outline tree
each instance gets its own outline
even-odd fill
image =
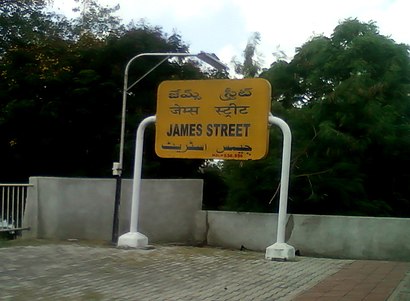
[[[262,64],[260,56],[257,51],[257,47],[260,43],[261,37],[259,32],[254,32],[248,40],[247,44],[243,52],[243,56],[244,60],[243,63],[240,62],[234,57],[232,61],[235,66],[235,72],[242,75],[246,78],[252,78],[257,76],[260,72],[262,68]]]
[[[12,14],[16,11],[19,11],[21,13],[29,13],[39,9],[43,9],[46,5],[47,4],[53,2],[50,0],[0,0],[0,12],[3,14]]]
[[[291,62],[278,61],[260,75],[271,82],[273,99],[272,113],[285,119],[289,124],[293,133],[292,175],[290,189],[290,211],[296,213],[410,216],[409,170],[410,116],[410,70],[409,47],[395,42],[387,37],[380,35],[375,23],[363,23],[355,19],[349,19],[337,25],[331,37],[319,36],[313,38],[300,47]],[[267,210],[268,194],[265,182],[279,183],[279,167],[272,164],[269,157],[265,162],[245,162],[250,167],[241,177],[245,183],[248,177],[264,179],[260,186],[255,182],[241,188],[247,191],[248,198],[263,193],[263,197],[254,199],[252,210]],[[233,174],[237,177],[241,174],[239,166],[236,171],[228,171],[228,184]],[[235,204],[248,201],[234,196],[229,202]],[[272,143],[270,152],[277,153],[277,145]],[[270,195],[275,195],[276,186],[271,184]],[[230,192],[235,188],[230,185]]]
[[[80,12],[80,17],[73,20],[73,30],[75,34],[79,37],[86,35],[91,35],[98,38],[102,39],[108,35],[112,35],[119,34],[122,30],[121,20],[117,17],[113,15],[120,7],[118,3],[116,6],[110,7],[105,7],[98,4],[98,1],[92,0],[74,0],[80,5],[73,10],[79,12]]]
[[[0,57],[0,72],[2,79],[0,83],[0,155],[3,163],[0,179],[4,181],[22,180],[34,175],[67,176],[111,176],[112,162],[117,159],[120,128],[121,98],[124,67],[130,58],[141,52],[170,52],[185,51],[187,47],[178,35],[166,36],[159,27],[152,27],[145,24],[124,27],[109,16],[100,19],[101,13],[110,15],[113,11],[100,9],[92,0],[88,12],[92,14],[87,21],[88,30],[79,35],[77,29],[78,20],[67,20],[61,17],[41,11],[30,10],[29,15],[19,15],[20,6],[12,6],[14,10],[0,15],[0,31],[6,34],[1,36],[3,48]],[[165,62],[145,79],[143,85],[137,85],[130,93],[128,103],[125,163],[125,175],[131,175],[136,126],[142,118],[155,113],[155,91],[161,81],[167,79],[203,78],[209,75],[200,72],[199,67],[190,61]],[[151,147],[146,147],[147,155],[144,159],[144,175],[181,177],[195,174],[202,161],[164,161],[151,154]],[[130,82],[137,78],[159,61],[148,56],[133,66],[130,76]],[[152,130],[146,141],[153,140]]]

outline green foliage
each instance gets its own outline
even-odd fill
[[[81,13],[80,18],[74,19],[72,23],[73,28],[73,32],[79,37],[85,34],[91,35],[95,37],[103,38],[109,35],[120,34],[122,27],[120,23],[120,19],[112,14],[119,10],[119,5],[112,7],[105,7],[98,4],[98,1],[92,0],[74,0],[80,5],[73,10]]]
[[[87,1],[87,6],[78,19],[70,20],[42,11],[43,1],[10,2],[9,6],[0,11],[0,76],[0,156],[2,160],[0,180],[7,181],[25,180],[30,176],[111,176],[112,161],[118,161],[118,153],[123,76],[126,62],[138,53],[149,52],[177,52],[186,51],[187,47],[178,35],[166,36],[159,27],[151,27],[144,24],[130,25],[126,29],[112,13],[117,9],[100,7],[95,1]],[[134,154],[135,134],[138,123],[144,118],[155,113],[156,91],[159,83],[166,79],[204,78],[210,75],[201,72],[198,65],[189,60],[164,63],[130,91],[127,108],[126,141],[124,158],[125,176],[131,176]],[[153,154],[153,129],[149,129],[147,140],[146,155],[144,159],[144,177],[191,177],[197,174],[198,167],[202,164],[202,160],[161,160]],[[158,58],[146,57],[139,60],[130,70],[130,84],[158,62]],[[28,13],[22,14],[22,8]]]
[[[20,13],[27,13],[32,12],[39,9],[43,9],[47,3],[49,3],[53,1],[43,0],[0,0],[0,13],[2,14],[6,14],[15,13],[13,12],[17,11]]]
[[[244,62],[240,62],[234,57],[232,61],[235,66],[235,72],[239,74],[243,75],[244,78],[252,78],[257,76],[260,72],[262,68],[262,64],[261,59],[257,51],[257,47],[260,43],[261,37],[259,32],[254,32],[249,39],[244,51],[243,52],[243,56]]]
[[[379,34],[376,24],[349,19],[337,26],[330,37],[317,36],[305,43],[290,62],[279,60],[260,75],[270,81],[272,86],[272,112],[286,121],[292,129],[293,145],[289,199],[289,212],[300,213],[401,216],[410,216],[410,69],[409,48]],[[112,163],[118,159],[121,101],[124,68],[127,61],[140,52],[184,52],[188,50],[179,35],[165,35],[160,28],[141,24],[124,27],[112,14],[117,9],[100,7],[95,1],[88,1],[79,19],[71,20],[42,11],[45,1],[0,1],[0,156],[2,160],[0,180],[16,181],[35,175],[66,176],[110,176]],[[201,177],[205,179],[204,208],[255,211],[275,211],[278,203],[281,162],[281,133],[276,127],[270,131],[270,153],[264,160],[243,162],[229,161],[220,166],[204,165],[203,160],[177,160],[159,159],[154,153],[154,129],[149,127],[146,138],[143,173],[145,177]],[[213,77],[224,78],[226,74],[201,72],[198,63],[183,59],[165,62],[129,92],[124,156],[125,176],[131,176],[136,128],[141,119],[156,112],[156,89],[161,81],[171,79],[197,79]],[[261,37],[254,35],[244,52],[244,63],[238,66],[245,77],[256,76],[261,69],[255,51]],[[158,62],[158,58],[144,57],[131,67],[129,83],[133,82]],[[196,174],[201,166],[202,174]]]
[[[278,61],[260,75],[271,82],[273,99],[273,114],[282,118],[289,124],[293,135],[293,145],[289,202],[289,211],[295,213],[400,216],[410,216],[409,166],[410,134],[410,70],[409,48],[379,34],[375,23],[362,23],[355,19],[348,19],[337,26],[330,38],[323,36],[314,37],[299,48],[293,60],[289,62]],[[279,160],[280,144],[276,143],[280,138],[271,139],[271,154],[264,162],[244,162],[241,168],[232,163],[227,164],[225,173],[229,187],[229,207],[243,210],[272,211],[268,195],[275,195],[275,203],[279,197],[275,193],[279,180],[280,166],[271,162]]]

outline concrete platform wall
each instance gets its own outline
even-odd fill
[[[104,240],[111,240],[114,205],[115,185],[115,179],[56,178],[40,177],[32,177],[29,182],[35,186],[29,189],[24,224],[32,229],[23,233],[23,238],[71,239],[69,238]],[[195,215],[202,207],[202,180],[142,180],[139,226],[138,230],[149,237],[149,242],[191,242],[194,238],[193,230],[196,224]],[[123,180],[120,213],[120,235],[129,231],[132,188],[132,180]]]
[[[287,216],[286,239],[287,243],[291,245],[303,255],[338,258],[389,260],[399,260],[410,261],[410,219],[402,218],[387,218],[365,217],[302,215],[294,215]],[[209,245],[233,248],[238,249],[242,247],[253,250],[265,251],[266,247],[276,242],[277,214],[255,213],[243,213],[216,211],[202,211],[199,216],[202,221],[208,226],[202,229],[202,233],[206,236],[206,240]]]
[[[217,246],[238,249],[242,247],[252,250],[263,251],[276,241],[277,214],[215,211],[201,211],[203,180],[143,180],[139,224],[139,231],[147,236],[150,243],[166,242],[187,243],[201,243]],[[23,238],[28,237],[55,239],[66,239],[73,238],[82,239],[111,240],[114,203],[115,181],[111,179],[47,178],[39,177],[32,177],[29,182],[34,185],[29,190],[24,225],[32,227],[30,231],[24,231]],[[294,215],[287,215],[286,241],[303,255],[339,258],[364,259],[399,260],[410,261],[410,219],[400,218],[353,217],[341,216]],[[129,228],[132,184],[131,180],[124,180],[120,213],[120,234],[128,232]]]

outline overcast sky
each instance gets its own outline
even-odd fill
[[[195,53],[200,51],[213,52],[224,62],[228,64],[234,56],[240,59],[248,39],[255,30],[261,34],[261,43],[258,49],[262,56],[266,68],[275,60],[271,54],[279,49],[284,51],[291,58],[294,54],[295,48],[300,46],[315,35],[322,34],[329,36],[340,21],[350,17],[365,22],[372,20],[376,22],[379,27],[381,34],[389,36],[399,43],[410,44],[410,0],[340,0],[336,1],[328,0],[225,0],[99,0],[100,4],[113,6],[120,3],[118,14],[124,23],[144,19],[149,25],[162,26],[164,33],[172,34],[175,30],[190,47],[190,52]],[[74,0],[55,0],[55,6],[61,12],[70,14],[71,8],[75,6]]]

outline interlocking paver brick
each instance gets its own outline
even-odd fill
[[[322,294],[321,298],[330,300],[330,298],[349,301],[358,300],[387,300],[399,283],[404,277],[404,272],[410,269],[410,264],[406,263],[378,261],[366,261],[360,260],[343,266],[341,270],[333,275],[327,278],[318,285],[311,288],[307,291],[299,295],[296,300],[304,300],[305,295],[311,297],[313,293],[317,292]],[[392,301],[397,299],[392,297],[390,300]]]
[[[119,249],[109,246],[87,246],[77,243],[70,244],[48,244],[33,246],[19,246],[0,249],[1,262],[0,267],[0,300],[102,300],[190,300],[273,300],[277,301],[294,300],[310,300],[299,294],[316,285],[321,296],[328,291],[319,283],[327,277],[336,284],[340,284],[340,276],[336,277],[338,270],[345,280],[352,280],[346,288],[346,295],[363,280],[364,274],[376,271],[387,280],[390,276],[401,277],[390,265],[370,264],[366,265],[359,262],[356,267],[357,275],[350,277],[345,269],[356,261],[298,257],[295,261],[289,262],[265,261],[263,253],[228,250],[213,248],[199,248],[184,246],[158,246],[150,250]],[[335,298],[344,295],[340,288],[327,297]],[[379,282],[389,287],[395,286],[381,278]],[[376,288],[369,293],[378,298]],[[368,283],[367,290],[374,283]],[[398,298],[402,298],[403,294],[397,294]]]

